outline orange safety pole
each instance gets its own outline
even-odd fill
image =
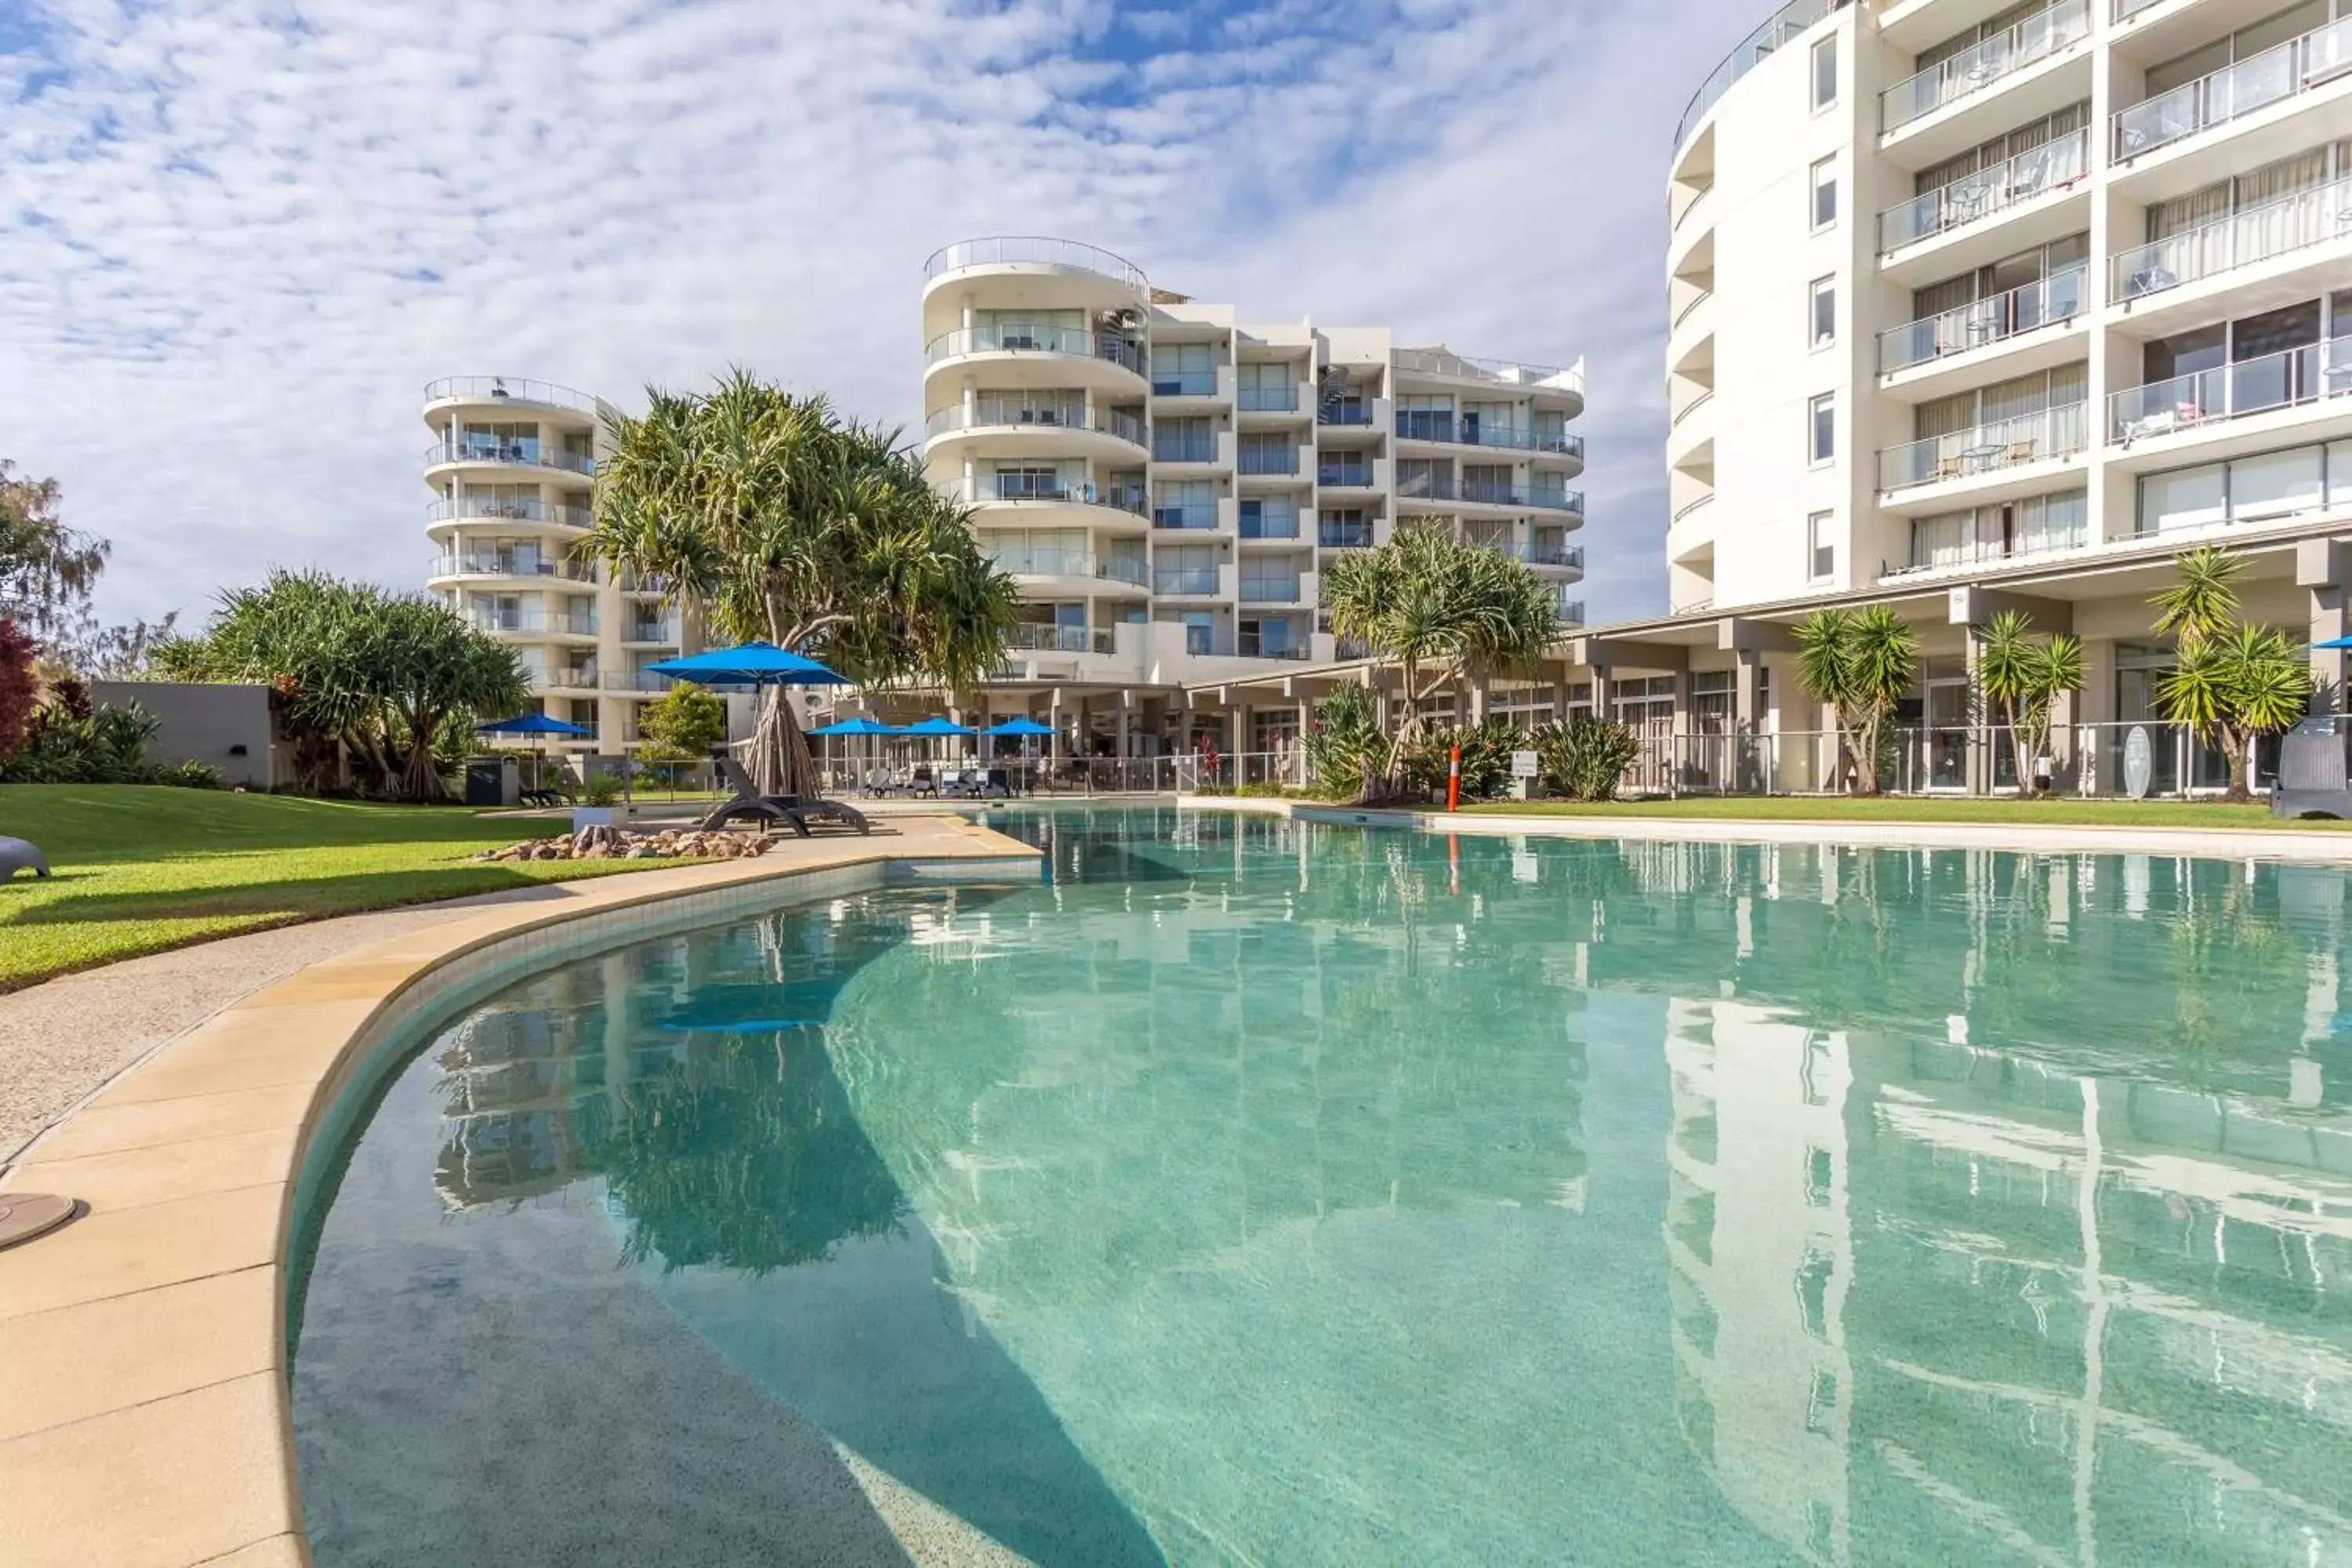
[[[1446,809],[1450,812],[1458,811],[1460,785],[1461,749],[1457,743],[1450,747],[1449,757],[1449,772]]]

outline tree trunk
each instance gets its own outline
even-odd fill
[[[2220,744],[2224,752],[2230,776],[2223,800],[2234,804],[2247,804],[2252,800],[2248,775],[2248,755],[2250,737],[2226,726],[2220,730]]]
[[[1878,773],[1880,723],[1874,720],[1854,731],[1858,743],[1855,755],[1857,795],[1874,797],[1881,793]]]
[[[820,793],[816,772],[806,740],[790,706],[787,689],[781,686],[763,687],[759,697],[758,717],[745,765],[755,786],[763,794],[815,795]]]

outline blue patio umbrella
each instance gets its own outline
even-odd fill
[[[555,735],[584,738],[593,733],[587,728],[555,719],[543,713],[533,712],[477,725],[478,732],[487,734]]]
[[[1051,727],[1026,717],[1020,717],[995,724],[980,732],[989,736],[1034,738],[1051,736],[1054,732]]]
[[[2310,647],[2315,649],[2352,649],[2352,637],[2344,637],[2313,642]]]
[[[865,715],[861,715],[808,731],[810,736],[890,736],[908,732]]]
[[[764,688],[795,685],[850,685],[850,679],[816,660],[761,640],[658,662],[644,667],[647,672],[710,686]],[[763,721],[754,739],[763,743],[751,750],[749,771],[758,788],[766,793],[814,794],[816,779],[794,777],[790,752],[783,742],[789,716],[772,730]]]
[[[933,717],[905,727],[897,732],[908,735],[937,737],[950,736],[972,736],[981,732],[971,727],[960,725],[944,717]]]

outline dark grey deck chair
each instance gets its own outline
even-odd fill
[[[761,794],[730,752],[720,746],[711,752],[719,779],[735,793],[701,821],[702,830],[719,829],[737,818],[788,826],[801,837],[810,837],[810,820],[835,820],[864,835],[871,831],[866,816],[848,805],[824,797]]]

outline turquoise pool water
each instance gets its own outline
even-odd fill
[[[308,1517],[318,1563],[903,1563],[889,1480],[1040,1564],[1697,1563],[2333,1563],[2352,1561],[2352,1038],[2342,874],[2202,861],[1447,838],[1141,811],[1003,818],[1052,853],[1050,887],[878,892],[642,944],[530,977],[451,1022],[392,1080],[356,1138],[316,1244],[296,1361],[294,1405]]]

